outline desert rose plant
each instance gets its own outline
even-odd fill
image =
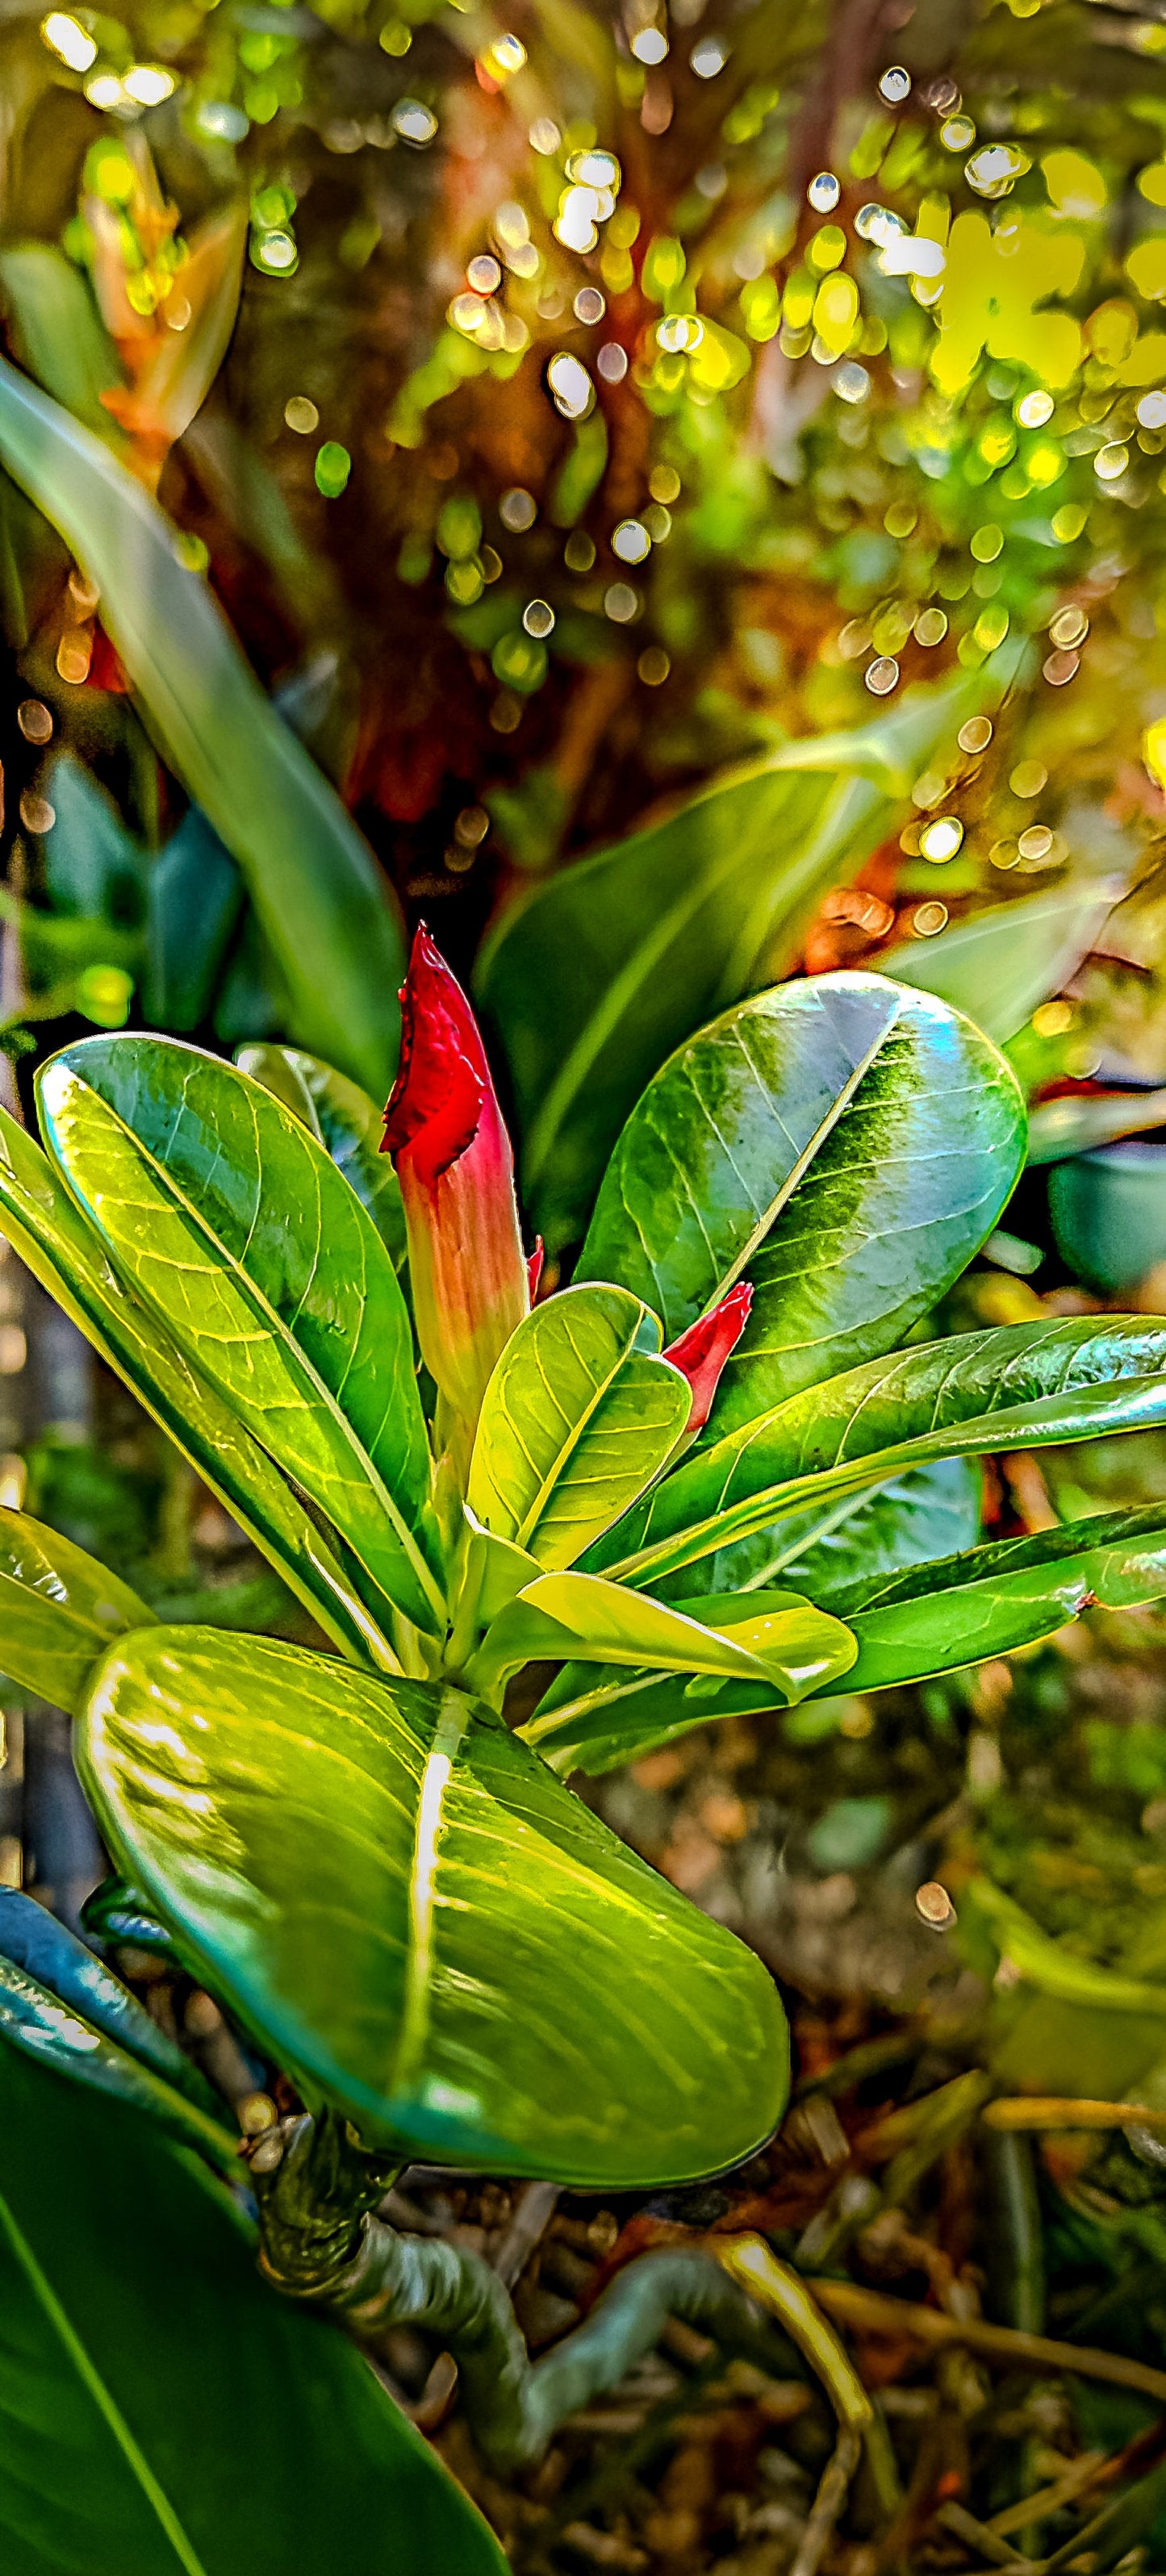
[[[264,2280],[373,2343],[395,2322],[423,2324],[456,2354],[474,2438],[498,2465],[532,2460],[564,2414],[619,2376],[678,2310],[729,2347],[795,2366],[775,2316],[839,2407],[841,2471],[853,2462],[867,2401],[803,2288],[756,2239],[650,2255],[621,2274],[578,2329],[532,2365],[497,2275],[442,2240],[401,2237],[375,2213],[393,2174],[411,2159],[608,2190],[675,2184],[732,2166],[770,2136],[787,2097],[785,2020],[762,1964],[622,1847],[565,1785],[720,1715],[935,1674],[1045,1635],[1090,1601],[1133,1603],[1166,1592],[1166,1505],[981,1547],[975,1457],[1166,1422],[1166,1320],[1102,1315],[928,1339],[926,1319],[990,1233],[1024,1162],[1024,1103],[997,1047],[946,1002],[870,974],[840,973],[758,994],[687,1041],[647,1086],[610,1159],[573,1284],[545,1297],[521,1236],[509,1144],[471,1008],[424,932],[405,986],[401,1064],[385,1121],[353,1083],[301,1051],[261,1046],[236,1067],[173,1040],[114,1034],[67,1047],[38,1080],[43,1149],[6,1117],[0,1135],[0,1225],[269,1558],[320,1632],[317,1647],[156,1621],[125,1584],[56,1533],[10,1511],[0,1516],[4,1671],[74,1713],[79,1770],[119,1873],[90,1902],[94,1938],[168,1947],[220,2004],[263,2074],[243,2106],[244,2160],[200,2074],[94,1955],[17,1894],[0,1913],[0,2240],[19,2410],[38,2427],[29,2470],[0,2482],[0,2509],[34,2563],[54,2563],[63,2513],[77,2514],[105,2566],[111,2530],[148,2534],[130,2565],[225,2570],[221,2504],[244,2444],[257,2529],[310,2536],[345,2569],[344,2535],[390,2513],[400,2568],[498,2566],[495,2544],[345,2344],[266,2294],[247,2248],[257,2218]],[[87,2463],[81,2496],[62,2506],[62,2442]]]

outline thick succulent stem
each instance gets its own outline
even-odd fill
[[[288,2294],[325,2306],[365,2342],[376,2343],[391,2326],[409,2324],[438,2336],[457,2361],[467,2418],[479,2454],[502,2474],[535,2462],[564,2418],[615,2383],[656,2344],[669,2318],[683,2318],[725,2349],[784,2377],[805,2374],[799,2354],[713,2255],[690,2247],[649,2252],[619,2274],[581,2325],[538,2361],[531,2362],[504,2284],[485,2261],[442,2240],[401,2235],[369,2213],[370,2199],[385,2186],[359,2174],[359,2157],[336,2122],[302,2118],[291,2129],[280,2165],[267,2176],[257,2173],[266,2278]],[[344,2196],[351,2183],[357,2195],[344,2213]]]

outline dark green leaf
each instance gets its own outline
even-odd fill
[[[127,1035],[86,1040],[51,1061],[39,1078],[38,1095],[46,1140],[119,1270],[249,1429],[351,1544],[374,1588],[427,1629],[440,1623],[443,1599],[433,1572],[439,1544],[429,1501],[430,1456],[416,1383],[409,1318],[392,1264],[368,1215],[321,1145],[272,1095],[229,1064],[173,1041]]]
[[[82,1704],[93,1667],[116,1635],[150,1625],[154,1615],[122,1580],[66,1537],[19,1512],[0,1507],[0,1671],[28,1691],[71,1713]]]
[[[1085,881],[1049,890],[979,912],[926,941],[910,940],[882,953],[881,969],[899,981],[934,994],[971,1016],[1000,1045],[1016,1035],[1042,1000],[1060,992],[1093,946],[1101,928],[1123,891],[1121,880]]]
[[[523,1136],[522,1177],[526,1202],[552,1253],[582,1233],[594,1191],[624,1119],[646,1082],[676,1045],[713,1013],[781,973],[796,954],[799,932],[825,886],[856,867],[887,829],[920,766],[971,709],[967,680],[909,693],[899,708],[855,732],[794,742],[748,767],[725,774],[662,820],[559,874],[504,918],[481,954],[476,988],[506,1041]]]
[[[0,1889],[0,1960],[37,1982],[49,1995],[78,2013],[88,2025],[182,2094],[205,2113],[221,2114],[221,2105],[201,2074],[131,1993],[71,1931],[34,1899],[13,1889]]]
[[[636,1499],[674,1450],[691,1411],[691,1390],[680,1372],[659,1358],[660,1325],[636,1296],[617,1286],[576,1286],[536,1307],[513,1334],[491,1378],[479,1419],[469,1479],[469,1505],[485,1528],[527,1551],[545,1568],[565,1568]]]
[[[209,1014],[221,967],[244,900],[243,880],[234,860],[204,816],[193,806],[151,869],[148,892],[147,964],[143,987],[143,1008],[148,1021],[178,1034],[194,1031]]]
[[[1067,1443],[1085,1436],[1155,1427],[1166,1420],[1166,1322],[1155,1318],[1102,1316],[1011,1326],[920,1345],[848,1372],[775,1408],[770,1414],[689,1458],[590,1553],[590,1567],[655,1589],[663,1577],[784,1518],[894,1479],[938,1458]]]
[[[16,1123],[0,1108],[0,1228],[36,1277],[137,1395],[344,1653],[392,1665],[396,1660],[337,1558],[262,1447],[141,1306],[115,1278],[99,1245],[47,1157]]]
[[[55,2071],[72,2084],[111,2096],[145,2114],[162,2129],[202,2155],[232,2179],[237,2175],[238,2140],[216,2108],[206,2109],[70,2005],[62,2004],[53,1990],[0,1952],[0,2080],[7,2045]]]
[[[834,1609],[854,1630],[860,1650],[847,1686],[860,1691],[898,1684],[1009,1652],[1049,1634],[1096,1602],[1109,1609],[1134,1606],[1166,1595],[1166,1506],[1152,1505],[1140,1512],[1091,1517],[1035,1535],[987,1545],[889,1577],[872,1574],[834,1595]]]
[[[744,1274],[754,1283],[754,1305],[744,1334],[725,1366],[705,1443],[841,1366],[892,1348],[957,1277],[994,1225],[1024,1162],[1024,1108],[1015,1076],[994,1047],[945,1005],[866,973],[839,973],[781,987],[734,1008],[681,1048],[655,1078],[627,1122],[605,1176],[579,1267],[582,1277],[617,1278],[661,1312],[669,1338],[684,1329]]]
[[[241,1047],[237,1059],[242,1070],[276,1094],[313,1129],[370,1214],[403,1285],[407,1289],[407,1243],[401,1191],[390,1155],[379,1151],[384,1114],[367,1093],[321,1060],[295,1048],[262,1045]]]
[[[835,1598],[862,1576],[873,1577],[973,1547],[980,1532],[982,1474],[975,1458],[954,1458],[918,1469],[874,1493],[851,1495],[782,1519],[776,1527],[714,1554],[670,1579],[664,1594],[717,1594],[774,1581],[788,1583],[822,1607],[833,1609]]]
[[[292,2566],[349,2576],[389,2567],[399,2576],[506,2576],[503,2555],[482,2521],[343,2336],[276,2299],[256,2277],[253,2234],[223,2184],[125,2104],[77,2090],[0,2040],[0,2556],[15,2576],[234,2576],[280,2576]]]
[[[284,1644],[158,1628],[106,1660],[80,1728],[79,1761],[101,1823],[122,1865],[170,1924],[199,1972],[307,2090],[341,2108],[370,2142],[482,2170],[543,2175],[596,2188],[627,2188],[697,2175],[737,2161],[769,2134],[786,2096],[786,2044],[780,2006],[762,1965],[631,1854],[487,1710],[434,1684],[381,1680]]]
[[[45,881],[54,909],[65,916],[95,918],[123,928],[139,928],[145,911],[148,865],[145,855],[124,825],[111,799],[71,752],[61,752],[50,765],[45,789],[56,818],[45,844]]]
[[[295,1035],[380,1093],[392,1074],[396,1031],[395,998],[404,963],[400,926],[369,850],[326,780],[270,705],[244,660],[203,575],[186,568],[176,532],[153,499],[93,434],[0,359],[0,462],[55,526],[101,594],[101,615],[164,757],[238,862],[293,999]]]
[[[568,1661],[521,1732],[559,1777],[577,1771],[596,1777],[722,1718],[770,1713],[790,1704],[773,1682],[720,1679],[700,1674],[687,1681],[682,1676],[644,1669],[632,1671]]]

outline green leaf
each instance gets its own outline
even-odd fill
[[[416,1383],[409,1318],[392,1264],[369,1217],[322,1147],[279,1101],[232,1066],[175,1041],[128,1035],[84,1040],[43,1067],[37,1091],[46,1142],[121,1273],[265,1448],[329,1518],[390,1602],[429,1630],[442,1624],[442,1595],[426,1553],[437,1560],[438,1540],[429,1500],[430,1456]]]
[[[845,972],[787,985],[733,1008],[678,1051],[648,1087],[623,1130],[604,1179],[579,1266],[582,1277],[617,1278],[661,1312],[670,1339],[713,1306],[739,1276],[749,1276],[755,1297],[744,1335],[726,1362],[705,1443],[848,1363],[891,1349],[957,1277],[990,1231],[1018,1176],[1024,1153],[1024,1106],[1011,1068],[969,1022],[929,996],[916,996],[878,976]]]
[[[781,1580],[826,1609],[861,1577],[871,1578],[974,1547],[980,1530],[982,1478],[977,1460],[955,1457],[918,1469],[873,1493],[849,1494],[783,1519],[772,1528],[713,1555],[669,1580],[666,1592],[715,1595]]]
[[[204,2114],[220,2115],[223,2107],[198,2069],[121,1982],[93,1954],[80,1939],[33,1898],[8,1888],[0,1890],[0,1964],[33,1982],[51,1999],[78,2014],[89,2027],[178,2092]],[[45,2045],[45,2030],[64,2026],[44,2013],[39,2022],[40,2044]],[[228,2149],[233,2157],[237,2141],[229,2137]],[[80,2054],[92,2053],[85,2042]]]
[[[123,823],[111,798],[72,752],[62,751],[49,766],[45,789],[56,819],[45,843],[45,883],[55,912],[68,916],[102,919],[109,924],[136,930],[141,924],[146,906],[149,861]]]
[[[0,287],[16,357],[44,389],[90,430],[121,454],[127,447],[126,435],[100,400],[104,392],[125,387],[125,378],[116,347],[103,325],[86,279],[58,247],[44,242],[27,242],[0,250]]]
[[[526,1662],[570,1658],[579,1661],[717,1675],[770,1684],[783,1702],[793,1702],[842,1674],[854,1660],[850,1631],[793,1592],[760,1590],[720,1601],[721,1625],[709,1625],[698,1615],[705,1603],[668,1605],[589,1575],[559,1573],[540,1577],[501,1612],[470,1671],[478,1687],[494,1687]],[[527,1742],[540,1741],[536,1722],[524,1729]]]
[[[312,2101],[325,2097],[373,2144],[483,2171],[543,2175],[591,2189],[676,2182],[738,2161],[768,2135],[786,2098],[786,2038],[778,1999],[761,1963],[627,1851],[487,1709],[437,1685],[377,1678],[282,1643],[158,1628],[106,1659],[79,1729],[79,1763],[101,1824],[122,1866],[170,1926],[202,1979],[256,2033]]]
[[[51,1988],[0,1954],[0,2076],[4,2043],[50,2067],[72,2084],[110,2095],[141,2112],[184,2145],[192,2147],[231,2179],[237,2176],[238,2139],[219,2116],[200,2107],[187,2094],[130,2053],[71,2006],[63,2005]]]
[[[0,1668],[11,1681],[69,1713],[82,1705],[92,1670],[115,1635],[150,1625],[155,1615],[119,1577],[60,1533],[16,1511],[0,1507]]]
[[[234,861],[204,816],[191,806],[173,837],[155,860],[149,879],[147,960],[142,999],[147,1020],[178,1035],[195,1030],[207,1016],[244,899],[243,879]]]
[[[633,1502],[672,1453],[691,1411],[691,1390],[680,1372],[658,1357],[661,1328],[640,1299],[619,1286],[576,1286],[536,1307],[515,1332],[496,1366],[483,1403],[471,1462],[468,1495],[471,1508],[484,1527],[526,1550],[545,1568],[565,1568]]]
[[[75,2089],[0,2040],[0,2555],[16,2576],[231,2576],[297,2564],[348,2576],[391,2565],[394,2576],[506,2576],[503,2554],[474,2509],[342,2335],[275,2298],[256,2275],[253,2232],[223,2184],[126,2104]]]
[[[834,1609],[852,1626],[860,1647],[848,1687],[861,1691],[903,1683],[1010,1652],[1051,1633],[1095,1603],[1111,1609],[1135,1606],[1166,1595],[1166,1506],[1156,1504],[1142,1510],[1093,1517],[1031,1536],[987,1545],[891,1576],[870,1575],[834,1596]]]
[[[260,1444],[110,1271],[105,1254],[42,1149],[0,1108],[0,1228],[32,1272],[188,1457],[211,1489],[265,1553],[342,1652],[395,1668],[395,1658],[331,1546],[320,1533]]]
[[[592,1196],[623,1121],[650,1076],[692,1029],[793,963],[803,925],[826,885],[853,871],[889,828],[920,767],[972,709],[967,679],[937,689],[908,692],[896,710],[855,731],[788,743],[765,759],[726,773],[660,821],[557,875],[505,916],[481,952],[476,991],[502,1033],[511,1067],[523,1138],[522,1179],[525,1201],[552,1254],[582,1233]]]
[[[1166,1420],[1166,1320],[1105,1315],[1006,1327],[920,1345],[848,1372],[785,1403],[703,1453],[698,1450],[592,1551],[589,1569],[657,1588],[663,1577],[786,1517],[884,1483],[939,1458],[1059,1444],[1105,1433],[1157,1427]]]
[[[184,565],[175,529],[149,495],[96,437],[0,358],[0,463],[50,520],[101,594],[102,622],[117,649],[161,754],[237,860],[292,997],[295,1036],[379,1093],[391,1077],[396,1033],[395,996],[405,963],[399,922],[369,849],[326,780],[271,706],[246,663],[204,577]]]
[[[1166,1088],[1144,1092],[1096,1096],[1066,1096],[1041,1103],[1029,1112],[1028,1165],[1050,1164],[1087,1152],[1126,1136],[1140,1134],[1166,1124]]]
[[[1045,1933],[1020,1905],[985,1876],[977,1875],[966,1884],[962,1900],[971,1915],[984,1917],[1001,1957],[1009,1961],[1027,1982],[1045,1994],[1068,2002],[1103,2005],[1114,2011],[1147,2012],[1166,2017],[1166,1988],[1123,1976],[1071,1951],[1064,1943]]]
[[[390,1156],[379,1149],[385,1115],[368,1094],[335,1069],[299,1049],[265,1044],[240,1047],[237,1058],[240,1068],[280,1098],[316,1134],[372,1218],[407,1291],[407,1238],[400,1186]]]
[[[971,1016],[989,1037],[1001,1044],[1016,1035],[1042,1000],[1060,992],[1094,945],[1099,931],[1124,890],[1121,879],[1073,883],[979,912],[926,941],[913,940],[894,946],[879,958],[882,970],[902,983],[933,993]]]

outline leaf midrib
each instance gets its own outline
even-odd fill
[[[894,1005],[817,1126],[791,1170],[758,1219],[745,1244],[713,1288],[700,1314],[706,1317],[737,1282],[852,1102],[902,1016],[903,1002],[896,996]],[[759,1090],[765,1089],[761,1078],[743,1046],[751,1072]]]
[[[591,1400],[569,1431],[568,1436],[557,1453],[554,1465],[543,1478],[533,1501],[512,1543],[532,1553],[530,1541],[585,1434],[631,1356],[644,1311],[641,1303],[640,1313],[631,1326],[623,1347],[617,1354],[603,1379],[595,1384]],[[539,1367],[545,1384],[545,1374],[540,1358]]]
[[[60,2342],[73,2369],[104,2422],[131,2475],[154,2514],[185,2576],[209,2576],[209,2572],[195,2549],[172,2502],[151,2467],[99,2369],[84,2344],[21,2229],[9,2202],[0,2190],[0,2224],[35,2299]]]

